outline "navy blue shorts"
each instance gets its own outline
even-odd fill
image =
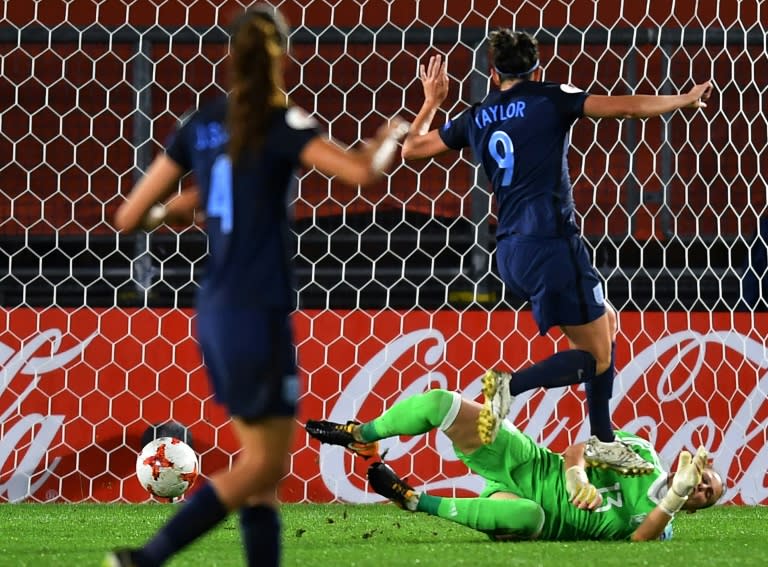
[[[277,311],[243,308],[200,306],[196,320],[197,334],[216,400],[227,407],[231,416],[251,421],[267,417],[295,415],[299,391],[296,357],[289,314],[281,309]]]
[[[500,274],[507,287],[514,295],[530,301],[533,315],[542,336],[546,334],[551,326],[582,325],[595,320],[605,313],[605,304],[602,282],[592,264],[580,235],[558,238],[545,238],[515,235],[504,238],[497,243],[497,261]]]

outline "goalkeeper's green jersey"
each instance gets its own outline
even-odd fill
[[[507,491],[539,503],[545,513],[545,521],[539,539],[560,541],[584,539],[617,540],[628,539],[667,491],[667,473],[663,468],[657,454],[649,442],[632,434],[620,431],[615,434],[630,445],[642,458],[654,464],[654,472],[638,477],[628,477],[611,470],[588,468],[587,473],[591,483],[602,493],[603,504],[594,511],[581,510],[570,503],[566,487],[562,456],[538,445],[529,437],[514,428],[505,425],[494,443],[486,447],[496,455],[482,455],[483,449],[462,458],[471,468],[489,480],[484,495],[488,496],[494,492]],[[669,523],[661,539],[668,539],[673,531]]]

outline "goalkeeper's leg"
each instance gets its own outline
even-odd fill
[[[362,454],[359,447],[373,447],[376,441],[390,437],[402,435],[412,436],[425,433],[436,428],[444,429],[452,423],[460,408],[460,395],[440,389],[435,389],[403,400],[395,404],[381,415],[373,420],[362,424],[351,422],[340,424],[327,421],[307,421],[306,428],[309,434],[324,443],[342,445]]]
[[[485,533],[494,540],[506,540],[536,539],[542,531],[546,515],[540,505],[531,500],[520,498],[444,498],[422,493],[416,510],[454,522]]]
[[[485,533],[494,540],[506,540],[536,539],[541,532],[544,524],[545,516],[543,509],[534,501],[517,497],[510,493],[495,493],[491,497],[463,498],[438,497],[425,493],[418,493],[395,473],[393,469],[384,463],[376,462],[369,467],[367,476],[371,488],[379,494],[387,498],[405,510],[412,512],[422,512],[448,520]]]
[[[404,435],[412,436],[422,434],[437,428],[444,428],[446,423],[450,424],[458,411],[459,407],[455,400],[459,395],[446,390],[436,389],[410,397],[395,404],[381,415],[373,420],[359,426],[357,433],[361,442],[370,442],[395,436]]]

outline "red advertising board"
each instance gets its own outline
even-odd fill
[[[174,420],[189,426],[204,475],[228,465],[238,450],[224,411],[212,401],[193,335],[194,316],[188,310],[56,309],[19,309],[0,311],[0,499],[44,501],[143,501],[149,497],[137,483],[133,469],[142,434],[149,425]],[[765,472],[768,467],[766,356],[764,338],[768,333],[768,315],[741,313],[622,313],[613,413],[616,425],[651,438],[666,463],[672,463],[679,451],[702,443],[711,450],[715,467],[728,475],[730,502],[768,504]],[[368,420],[404,397],[435,387],[458,390],[471,399],[480,396],[480,376],[487,367],[518,368],[566,346],[564,342],[538,337],[529,313],[508,311],[349,311],[301,311],[295,315],[296,338],[304,389],[298,422],[311,418]],[[337,447],[320,447],[299,430],[282,496],[285,501],[373,501],[379,498],[365,491],[364,465]],[[434,433],[420,438],[386,440],[389,463],[423,489],[473,494],[482,484],[456,460],[444,435]],[[579,387],[529,393],[516,399],[509,418],[532,437],[558,451],[587,435],[583,397]]]

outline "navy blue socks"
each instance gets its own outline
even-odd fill
[[[211,484],[207,484],[191,497],[157,534],[142,548],[133,553],[135,563],[140,567],[153,567],[158,566],[165,562],[170,556],[179,551],[213,528],[227,517],[228,511],[219,499]]]
[[[513,378],[510,382],[510,391],[513,396],[535,388],[556,388],[591,381],[595,376],[595,368],[596,362],[593,356],[587,351],[572,349],[556,353],[548,358],[521,371],[513,373]]]
[[[615,369],[614,362],[615,342],[611,354],[611,365],[599,375],[595,374],[596,361],[589,352],[575,349],[559,352],[542,361],[514,374],[510,384],[510,394],[515,395],[536,388],[556,388],[585,382],[585,387],[591,433],[602,441],[610,442],[615,439],[610,413],[610,400],[612,396]]]
[[[591,434],[596,436],[600,441],[609,442],[614,441],[615,438],[610,413],[610,400],[612,396],[615,370],[615,343],[613,343],[611,353],[611,364],[604,372],[585,384],[586,397],[588,408],[588,414],[591,430]]]
[[[281,523],[276,509],[265,505],[246,507],[240,509],[240,525],[248,566],[278,567],[280,560],[280,541]]]

